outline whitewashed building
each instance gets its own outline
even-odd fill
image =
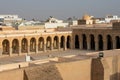
[[[52,28],[63,27],[67,27],[68,25],[69,24],[62,21],[64,20],[59,20],[55,18],[52,17],[48,18],[48,19],[44,24],[46,29],[47,28]]]
[[[3,24],[10,26],[12,26],[13,23],[17,22],[21,22],[22,20],[22,18],[19,18],[18,15],[0,15],[0,23]]]
[[[107,17],[106,15],[105,22],[108,23],[109,23],[114,20],[120,20],[120,18],[116,15],[108,15]]]

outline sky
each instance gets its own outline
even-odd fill
[[[53,16],[59,19],[65,19],[71,17],[81,18],[84,14],[88,14],[96,17],[105,17],[107,15],[120,15],[120,0],[0,0],[0,14],[16,14],[23,18],[27,19],[31,19],[35,18],[33,19],[43,20],[47,19],[49,16]]]

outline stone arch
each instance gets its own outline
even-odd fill
[[[28,51],[28,42],[26,38],[23,38],[21,42],[21,52],[23,53],[27,53]]]
[[[30,41],[30,50],[31,52],[35,52],[36,50],[36,39],[35,38],[31,38]]]
[[[98,35],[98,48],[99,50],[103,50],[103,36],[102,35]]]
[[[44,38],[42,37],[40,37],[38,41],[38,51],[43,51],[44,49]]]
[[[75,35],[75,49],[79,49],[79,36],[77,35]]]
[[[112,37],[109,35],[107,35],[107,50],[113,49],[113,44]]]
[[[116,48],[119,49],[120,47],[120,37],[118,36],[115,37],[116,43]]]
[[[10,51],[10,45],[9,40],[5,39],[5,41],[4,39],[2,43],[3,51],[3,55],[8,55]]]
[[[85,34],[83,34],[82,37],[83,41],[82,39],[83,43],[83,49],[87,49],[87,38]]]
[[[66,44],[68,49],[72,48],[71,47],[71,37],[69,36],[67,36],[67,43]]]
[[[58,47],[59,41],[58,43],[59,39],[57,35],[56,37],[55,35],[53,43],[53,47],[54,49],[58,49]]]
[[[95,50],[95,39],[93,34],[91,34],[90,37],[90,44],[91,50]]]
[[[15,54],[19,52],[19,43],[18,39],[14,39],[12,42],[12,53],[14,54],[15,52]]]
[[[60,48],[64,48],[65,38],[64,36],[61,36],[60,47]]]
[[[51,50],[51,43],[52,45],[51,41],[52,43],[51,38],[49,35],[46,40],[46,50]]]

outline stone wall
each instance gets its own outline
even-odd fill
[[[23,80],[63,80],[56,66],[54,65],[45,65],[41,66],[33,67],[25,69],[25,74],[26,78]]]
[[[32,67],[26,67],[28,68],[14,70],[8,71],[0,72],[0,79],[5,80],[10,80],[8,79],[13,80],[120,80],[120,56],[116,55],[118,56],[113,56],[101,58],[88,59],[80,60],[70,61],[57,63],[53,63],[41,65],[37,65]]]
[[[17,63],[9,64],[4,64],[0,65],[0,72],[3,71],[15,69],[26,67],[30,66],[29,65],[29,63],[27,62],[21,62]]]
[[[56,64],[56,65],[63,79],[64,80],[91,80],[91,59],[87,59],[89,60],[84,60],[71,62]]]
[[[75,29],[74,27],[73,31],[73,35],[72,36],[74,44],[76,42],[77,44],[72,45],[75,47],[73,48],[77,48],[74,46],[80,46],[78,48],[82,50],[84,49],[85,50],[97,50],[95,51],[103,50],[107,50],[118,49],[120,48],[119,43],[120,35],[119,37],[120,33],[119,34],[120,30],[119,29],[115,29],[117,30],[110,28],[112,27],[97,28],[90,28],[86,27],[88,28],[77,28]],[[78,44],[79,42],[79,45]]]
[[[23,80],[24,79],[23,70],[22,69],[18,69],[16,70],[9,71],[1,72],[0,73],[0,80]]]

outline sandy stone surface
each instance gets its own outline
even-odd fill
[[[25,73],[26,77],[24,80],[63,80],[59,72],[55,66],[56,65],[50,64],[49,65],[45,65],[34,67],[29,68],[25,69]]]

